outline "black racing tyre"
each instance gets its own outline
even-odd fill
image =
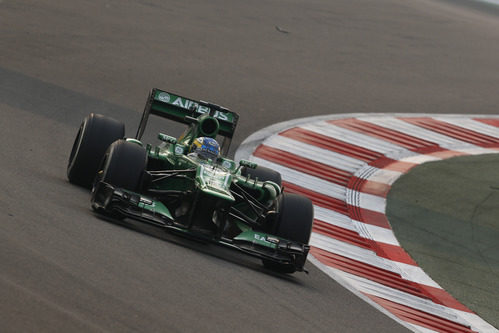
[[[124,138],[125,132],[125,128],[123,123],[108,117],[92,113],[84,119],[79,129],[70,154],[67,169],[67,176],[70,182],[85,187],[90,188],[94,179],[102,157],[111,143],[119,139]]]
[[[262,166],[258,166],[254,169],[243,167],[241,170],[241,175],[245,177],[248,176],[253,179],[258,178],[259,181],[271,181],[277,184],[278,184],[280,188],[282,185],[282,179],[280,173],[269,168],[267,168]]]
[[[123,140],[118,140],[111,144],[105,154],[95,178],[94,184],[100,181],[105,182],[113,186],[136,192],[140,191],[142,183],[142,179],[147,165],[147,153],[145,148],[136,143],[130,142]]]
[[[307,198],[300,195],[288,193],[284,193],[279,197],[278,204],[278,213],[274,227],[274,235],[290,240],[306,244],[309,242],[312,228],[313,218],[313,206],[311,201]],[[283,273],[292,273],[296,270],[293,265],[277,263],[263,258],[264,267]]]

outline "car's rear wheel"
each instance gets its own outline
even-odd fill
[[[79,129],[70,154],[67,169],[67,176],[70,182],[85,187],[90,188],[93,181],[103,155],[110,144],[119,139],[124,138],[125,132],[124,124],[111,118],[92,113],[84,119]]]
[[[286,239],[304,244],[308,244],[310,238],[313,220],[313,206],[311,201],[307,198],[300,195],[288,193],[284,193],[279,197],[278,204],[278,214],[275,222],[273,234]],[[264,266],[275,271],[286,273],[292,273],[296,271],[296,267],[291,264],[287,264],[277,263],[267,259],[263,259]]]
[[[254,179],[258,178],[259,181],[271,181],[275,183],[281,187],[282,185],[282,180],[281,175],[280,173],[269,168],[267,168],[262,166],[258,166],[254,169],[243,167],[241,170],[241,175],[245,177],[249,176],[250,178]]]

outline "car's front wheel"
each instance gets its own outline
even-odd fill
[[[119,219],[121,219],[123,216],[117,212],[108,211],[106,200],[102,198],[99,188],[102,182],[106,183],[116,188],[120,188],[135,192],[140,192],[142,185],[142,180],[146,169],[147,161],[147,152],[143,147],[137,144],[123,140],[118,140],[111,144],[103,157],[95,177],[92,190],[92,195],[91,200],[93,209],[103,214]]]
[[[304,244],[308,244],[311,234],[313,219],[313,206],[311,201],[307,198],[300,195],[288,193],[283,193],[278,200],[278,214],[276,218],[274,227],[273,234],[279,237]],[[287,264],[277,263],[267,259],[263,259],[263,263],[265,267],[282,273],[292,273],[296,271],[296,267],[291,264]]]
[[[143,176],[147,163],[147,153],[144,148],[136,143],[130,142],[123,140],[118,140],[111,144],[105,154],[102,160],[95,177],[94,186],[97,182],[102,181],[116,187],[136,192],[140,190]]]

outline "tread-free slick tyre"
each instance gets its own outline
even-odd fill
[[[147,163],[147,153],[145,148],[136,143],[130,142],[123,140],[118,140],[110,145],[102,161],[102,169],[99,170],[96,178],[96,182],[100,180],[116,187],[136,192],[140,191],[143,176]]]
[[[67,169],[67,176],[70,182],[87,188],[91,187],[101,160],[109,145],[115,141],[124,138],[125,132],[125,128],[123,123],[108,117],[92,113],[84,119],[79,129],[70,154]]]
[[[274,235],[290,240],[305,244],[309,243],[312,228],[313,218],[313,206],[311,201],[307,198],[300,195],[288,193],[284,193],[279,197],[278,206],[278,211],[279,211],[274,229]],[[263,263],[265,267],[278,272],[285,273],[292,273],[296,271],[295,267],[293,265],[276,263],[269,260],[263,259]]]
[[[117,188],[121,188],[135,192],[139,192],[142,186],[142,180],[147,164],[147,152],[143,147],[137,144],[123,140],[118,140],[111,144],[103,157],[95,177],[91,195],[92,209],[106,216],[119,220],[125,218],[122,214],[116,211],[110,211],[103,207],[94,203],[99,200],[97,199],[99,182],[103,181]]]

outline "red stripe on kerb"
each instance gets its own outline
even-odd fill
[[[390,185],[383,183],[368,180],[356,177],[352,177],[348,183],[348,187],[357,191],[383,197],[386,197],[391,187]]]
[[[428,328],[429,329],[439,332],[458,333],[470,333],[475,332],[468,327],[437,316],[423,311],[419,310],[385,299],[367,293],[363,293],[368,297],[404,321]]]
[[[390,129],[354,118],[347,118],[349,119],[332,120],[327,122],[332,124],[364,134],[366,134],[395,144],[413,151],[419,151],[423,149],[429,151],[433,149],[438,150],[439,148],[437,144]]]
[[[417,264],[400,246],[383,243],[371,241],[373,248],[378,256],[382,257],[398,262],[414,266],[418,266]]]
[[[473,120],[484,123],[485,124],[490,125],[495,127],[499,127],[499,119],[491,119],[477,118],[473,118]]]
[[[381,158],[377,160],[370,163],[368,163],[372,166],[383,169],[405,173],[409,171],[409,170],[418,165],[418,164],[414,163],[399,161],[387,158]]]
[[[377,242],[360,236],[357,232],[343,228],[315,219],[313,226],[313,231],[329,237],[335,238],[335,239],[353,244],[357,246],[373,250],[379,256],[394,261],[410,265],[417,266],[417,264],[400,246]]]
[[[461,127],[448,123],[431,118],[425,117],[419,117],[417,118],[400,118],[400,119],[417,126],[423,127],[456,139],[480,146],[484,147],[499,146],[499,139],[480,133]]]
[[[391,229],[390,225],[385,215],[381,213],[365,209],[351,205],[347,205],[344,201],[324,195],[320,193],[310,190],[289,182],[283,181],[282,184],[284,188],[284,192],[301,194],[309,198],[313,203],[315,205],[332,210],[351,217],[361,222],[374,225],[385,228]]]
[[[253,155],[264,159],[290,168],[340,185],[346,186],[351,175],[349,172],[342,170],[317,162],[277,149],[263,145],[260,145],[253,153]]]
[[[455,151],[449,150],[444,150],[430,154],[427,155],[429,155],[443,159],[452,158],[450,157],[460,156],[469,155],[468,153]]]
[[[438,304],[462,311],[471,313],[473,312],[457,301],[443,289],[432,287],[407,280],[403,278],[399,274],[349,258],[312,246],[310,252],[313,256],[323,264],[327,266],[333,267],[345,272],[371,280],[381,284],[425,299],[429,299]]]
[[[441,304],[448,307],[459,310],[464,312],[473,313],[471,310],[452,297],[449,293],[442,289],[425,285],[420,285],[424,293],[429,296],[433,299],[435,303]]]
[[[347,206],[345,202],[341,200],[334,198],[318,193],[288,182],[283,181],[282,184],[284,188],[284,192],[301,194],[309,198],[313,203],[315,205],[338,212],[345,215],[348,215],[349,211]]]
[[[329,237],[361,247],[368,249],[372,248],[369,243],[366,239],[361,237],[357,232],[343,228],[315,219],[313,225],[313,231]]]
[[[326,136],[320,134],[312,131],[296,127],[280,133],[278,134],[286,137],[312,145],[363,161],[375,167],[401,172],[405,172],[418,164],[402,162],[386,157],[380,153]]]
[[[325,265],[336,268],[345,272],[368,279],[389,287],[417,296],[422,298],[429,299],[420,289],[418,284],[404,279],[400,275],[396,273],[373,266],[359,261],[336,254],[312,246],[310,252],[315,258]]]
[[[317,162],[277,149],[263,145],[260,145],[252,155],[290,168],[334,183],[343,186],[355,189],[362,192],[385,197],[390,188],[390,185],[378,182],[366,180],[361,178],[353,177],[351,173]],[[355,186],[348,184],[356,184]]]
[[[392,229],[385,214],[358,207],[359,206],[348,205],[349,212],[349,216],[353,219],[357,220],[357,221],[389,229]]]
[[[370,162],[383,156],[381,153],[375,152],[365,148],[347,143],[321,134],[297,127],[298,128],[293,128],[280,133],[278,134],[286,137],[309,144],[357,159],[367,162]]]

